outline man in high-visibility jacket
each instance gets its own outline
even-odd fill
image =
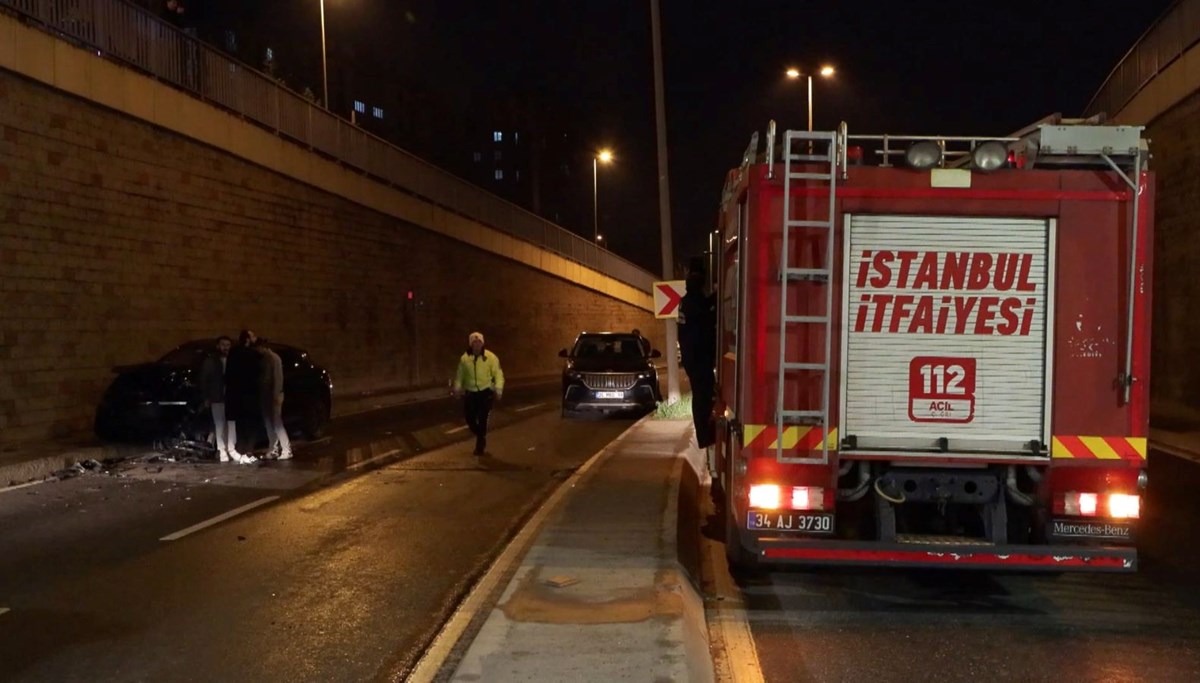
[[[486,351],[483,333],[474,332],[469,335],[469,349],[461,356],[454,380],[453,390],[456,397],[465,395],[464,410],[467,426],[476,437],[474,455],[481,456],[485,454],[488,417],[494,400],[502,398],[505,382],[499,359],[494,352]]]

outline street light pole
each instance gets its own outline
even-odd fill
[[[813,132],[813,79],[811,74],[807,76],[807,86],[808,132]]]
[[[654,66],[659,194],[662,262],[664,280],[672,280],[674,276],[672,238],[671,232],[666,130],[665,102],[659,0],[651,0],[653,57]],[[677,402],[680,398],[678,358],[675,351],[677,344],[678,332],[675,319],[666,319],[666,349],[664,354],[667,360],[668,380],[668,403]]]
[[[594,243],[599,244],[598,217],[598,160],[596,156],[593,156],[593,212],[594,234]]]
[[[327,73],[326,31],[325,24],[324,0],[319,0],[320,8],[320,16],[321,38],[323,91],[322,96],[324,108],[329,111],[329,95]]]

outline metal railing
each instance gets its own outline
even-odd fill
[[[359,170],[373,178],[648,292],[656,276],[567,230],[423,160],[367,132],[276,83],[272,78],[230,57],[125,0],[0,0],[0,11],[6,9],[51,34],[96,51],[98,56],[120,62],[237,114],[277,134]]]
[[[1121,111],[1149,82],[1200,40],[1200,0],[1179,0],[1156,21],[1139,39],[1110,74],[1086,108],[1088,116],[1103,112],[1114,115]]]

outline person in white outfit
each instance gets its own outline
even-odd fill
[[[263,419],[269,442],[268,457],[275,456],[280,460],[287,460],[293,457],[289,439],[282,418],[282,407],[284,400],[284,382],[282,361],[279,355],[268,347],[265,339],[259,338],[256,343],[256,349],[262,355],[260,388]]]

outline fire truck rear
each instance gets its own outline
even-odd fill
[[[740,166],[729,173],[723,195],[718,234],[718,442],[712,461],[714,495],[725,517],[728,555],[733,564],[774,563],[937,566],[1001,569],[1135,571],[1134,539],[1146,482],[1153,181],[1141,129],[1055,117],[1003,138],[853,136],[846,132],[786,132],[777,140],[773,121],[761,150],[756,132]]]

